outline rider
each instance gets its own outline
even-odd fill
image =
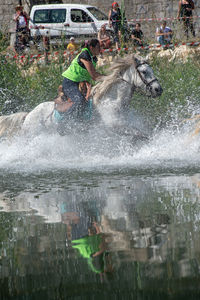
[[[62,117],[63,120],[80,117],[83,110],[86,102],[86,98],[81,92],[79,88],[79,82],[87,82],[91,83],[91,80],[97,80],[104,75],[102,75],[96,71],[95,66],[96,68],[97,56],[100,52],[100,42],[96,39],[92,39],[81,51],[75,58],[72,62],[68,68],[62,75],[64,78],[62,88],[65,97],[65,101],[69,101],[70,98],[70,102],[65,112],[63,112]],[[64,123],[62,121],[63,125],[64,127]]]

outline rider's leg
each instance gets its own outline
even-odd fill
[[[68,98],[70,98],[72,102],[72,106],[66,111],[66,115],[74,114],[78,114],[84,105],[85,101],[85,97],[82,95],[80,90],[79,89],[79,84],[78,82],[74,82],[66,78],[64,78],[63,83],[63,89],[64,95]]]

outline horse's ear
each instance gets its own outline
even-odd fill
[[[135,61],[136,65],[140,64],[142,62],[146,63],[147,61],[146,56],[145,58],[137,54],[135,56]]]
[[[136,65],[136,66],[140,64],[140,62],[139,58],[135,56],[134,58]]]

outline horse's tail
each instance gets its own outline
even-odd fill
[[[21,125],[22,125],[27,115],[27,113],[25,112],[18,112],[20,113],[16,113],[9,115],[0,116],[0,137],[10,137],[17,133],[21,129]]]

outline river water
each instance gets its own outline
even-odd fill
[[[0,147],[0,300],[35,299],[146,299],[199,299],[200,295],[199,279],[200,253],[200,161],[199,150],[200,142],[189,134],[189,130],[164,130],[155,135],[150,141],[137,148],[130,142],[129,137],[109,136],[95,129],[88,134],[64,137],[42,134],[33,138],[18,137],[13,140],[2,141]]]

